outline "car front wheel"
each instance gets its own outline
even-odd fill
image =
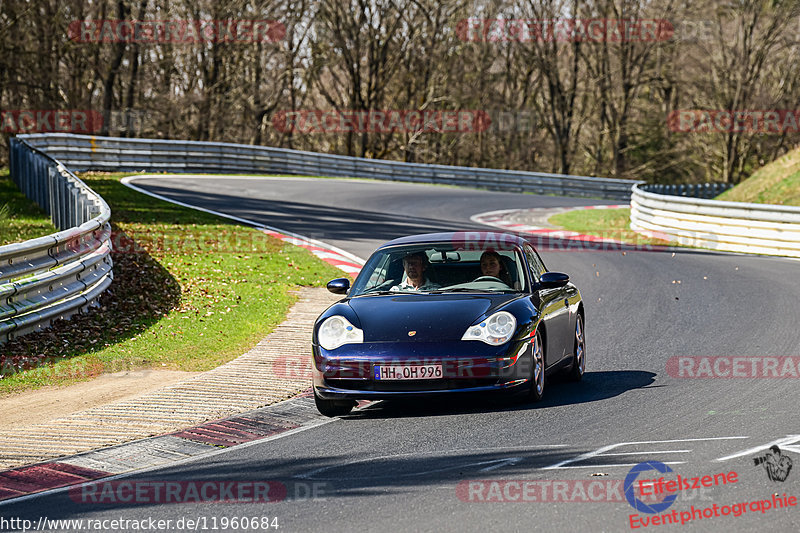
[[[352,400],[331,400],[320,398],[314,390],[315,403],[319,412],[324,416],[331,417],[343,416],[349,414],[354,406],[356,405],[356,402]]]

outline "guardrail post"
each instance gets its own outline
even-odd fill
[[[52,167],[51,174],[52,178],[51,187],[51,204],[53,209],[51,211],[51,218],[53,225],[60,229],[61,223],[60,219],[62,210],[61,203],[62,194],[61,193],[61,183],[54,167]]]

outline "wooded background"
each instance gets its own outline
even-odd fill
[[[797,67],[800,35],[800,2],[775,0],[691,1],[573,0],[511,1],[413,0],[271,1],[249,0],[1,0],[0,5],[0,110],[93,110],[106,118],[97,134],[238,142],[406,161],[557,172],[584,175],[637,178],[662,183],[717,181],[737,182],[798,143],[798,133],[718,132],[674,133],[666,124],[670,112],[683,109],[744,110],[799,109],[800,71]],[[494,119],[492,126],[480,133],[340,133],[304,134],[276,129],[272,121],[278,112],[305,109],[340,110],[484,110]],[[106,20],[272,20],[282,24],[286,34],[272,42],[215,42],[189,43],[83,42],[70,36],[71,22]],[[593,41],[502,39],[466,39],[457,30],[466,19],[593,19],[668,20],[675,32],[670,38]],[[5,125],[0,164],[7,162],[7,139],[14,129]]]

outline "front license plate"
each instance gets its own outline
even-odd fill
[[[374,368],[374,376],[375,380],[409,380],[432,379],[440,379],[443,377],[442,370],[442,365],[438,364],[436,365],[376,365]]]

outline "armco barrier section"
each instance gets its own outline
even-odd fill
[[[658,194],[650,191],[651,186],[635,185],[631,200],[631,228],[647,235],[675,240],[682,244],[708,248],[716,250],[796,257],[800,257],[800,207],[720,201]]]
[[[113,279],[111,251],[110,209],[106,202],[57,160],[31,146],[21,138],[10,138],[11,177],[20,189],[50,215],[53,223],[61,231],[48,236],[0,247],[0,345],[16,336],[49,326],[53,320],[68,317],[94,305]]]
[[[649,184],[643,187],[646,191],[658,194],[698,198],[711,199],[733,187],[733,184],[716,182],[717,183],[683,184]]]
[[[20,136],[28,142],[60,160],[72,170],[184,172],[283,174],[318,176],[338,176],[465,186],[495,190],[580,197],[598,197],[628,201],[632,184],[640,182],[630,180],[586,177],[506,170],[398,162],[301,151],[271,147],[209,142],[101,137],[70,134],[33,134]]]

